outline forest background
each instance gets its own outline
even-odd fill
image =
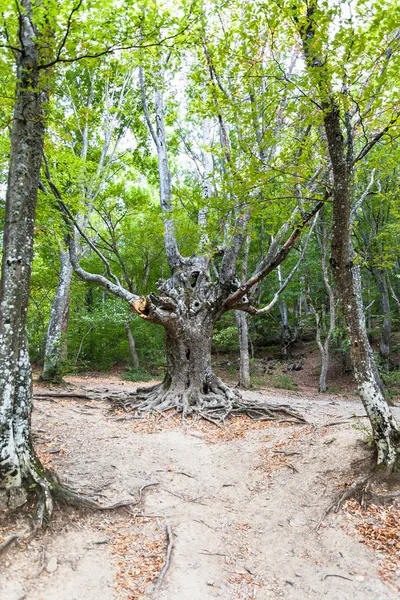
[[[43,368],[42,380],[56,382],[67,372],[131,365],[124,376],[138,381],[161,375],[164,363],[167,371],[162,386],[145,394],[143,408],[178,408],[185,415],[193,410],[230,413],[238,394],[213,374],[210,361],[210,339],[218,352],[240,352],[238,381],[243,388],[251,386],[249,351],[253,360],[272,344],[274,356],[287,359],[298,340],[314,339],[321,356],[320,390],[325,392],[330,343],[345,362],[349,346],[358,387],[374,428],[375,439],[383,441],[378,460],[391,464],[397,459],[398,429],[383,400],[384,384],[398,384],[397,338],[399,301],[398,92],[399,35],[396,3],[210,3],[151,3],[139,7],[130,2],[65,5],[23,2],[15,20],[15,8],[5,2],[1,70],[4,105],[2,112],[2,178],[10,196],[21,182],[16,148],[27,151],[18,129],[34,97],[40,110],[30,123],[46,125],[35,150],[43,146],[34,236],[35,246],[28,324],[30,359]],[[3,286],[6,290],[9,274],[24,257],[3,259]],[[292,385],[290,376],[280,374],[280,386]],[[23,80],[31,70],[35,76],[24,89]],[[368,332],[378,354],[376,361],[368,340]],[[14,222],[5,220],[6,231]],[[13,91],[17,82],[17,104]]]
[[[207,200],[208,211],[207,232],[210,257],[223,242],[223,233],[235,208],[251,211],[245,251],[239,260],[253,267],[266,251],[272,237],[290,215],[299,197],[318,195],[301,187],[320,178],[329,186],[326,151],[318,135],[318,109],[314,104],[312,82],[306,77],[301,46],[278,28],[278,12],[259,3],[180,4],[175,12],[168,4],[148,7],[148,19],[155,24],[151,42],[144,51],[120,50],[99,57],[61,64],[52,76],[45,147],[49,174],[72,213],[78,216],[124,286],[140,295],[148,294],[167,272],[158,189],[157,158],[144,116],[137,66],[143,63],[151,113],[154,107],[155,67],[165,60],[163,84],[169,160],[172,177],[173,215],[183,254],[196,252],[201,236],[197,216],[205,205],[203,189],[207,156],[212,160],[212,192]],[[48,378],[89,370],[129,369],[122,375],[139,381],[159,376],[165,363],[164,329],[144,322],[119,300],[73,275],[66,262],[65,227],[49,185],[39,195],[35,233],[35,250],[28,323],[30,358],[40,369],[45,362],[50,314],[60,280],[65,279],[63,315],[58,339],[59,355]],[[361,274],[368,329],[388,386],[399,384],[397,365],[400,285],[399,266],[398,142],[395,128],[374,147],[356,173],[353,194],[354,203],[353,240]],[[348,369],[346,334],[340,312],[331,324],[332,301],[324,268],[329,270],[330,200],[309,239],[305,257],[297,264],[305,243],[301,240],[281,268],[270,275],[257,290],[258,305],[268,305],[296,266],[291,282],[267,314],[249,318],[249,342],[251,359],[267,355],[286,359],[296,341],[329,335],[332,351],[340,355]],[[328,33],[330,60],[337,48],[341,49],[331,67],[342,102],[349,104],[359,149],[390,119],[397,107],[395,29],[386,6],[369,3],[341,3],[323,4],[323,23],[334,22],[336,31]],[[12,54],[3,53],[1,67],[3,99],[1,148],[2,210],[4,215],[14,77]],[[241,340],[234,312],[228,312],[216,323],[212,345],[216,353],[239,353]],[[78,35],[98,47],[98,27],[80,5],[75,12],[64,52],[70,50]],[[103,273],[105,265],[91,248],[84,248],[82,263],[88,271]],[[278,385],[291,386],[291,376],[279,377]],[[229,170],[227,164],[224,134],[229,137]],[[160,38],[173,38],[159,46]],[[122,9],[113,26],[124,16]],[[47,355],[55,351],[47,343]]]

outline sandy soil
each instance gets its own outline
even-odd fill
[[[363,410],[357,399],[289,392],[261,392],[273,403],[285,402],[304,414],[310,424],[301,426],[284,423],[253,423],[237,418],[223,430],[204,422],[183,424],[177,419],[151,417],[145,420],[121,420],[121,416],[109,413],[109,403],[65,400],[36,402],[34,413],[35,442],[44,461],[72,486],[95,496],[103,505],[122,500],[139,500],[139,489],[147,484],[155,484],[142,490],[143,501],[129,508],[91,513],[66,507],[57,509],[49,529],[29,543],[15,544],[0,556],[0,598],[6,600],[116,600],[154,598],[162,600],[263,599],[271,598],[347,600],[356,599],[392,600],[399,598],[400,572],[389,582],[382,580],[377,573],[384,554],[375,553],[362,542],[352,519],[344,512],[328,515],[317,533],[315,529],[327,506],[344,481],[351,481],[350,462],[365,455],[361,432],[350,423],[326,425],[340,420],[363,423]],[[135,387],[131,383],[112,378],[72,378],[68,381],[82,388],[98,390]],[[0,535],[28,528],[28,515],[1,510]],[[158,590],[154,589],[172,540],[173,548],[168,571]],[[260,398],[259,391],[247,395]],[[168,542],[167,527],[172,537]]]

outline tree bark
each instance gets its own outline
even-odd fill
[[[400,442],[400,429],[382,393],[376,374],[377,369],[368,339],[365,324],[361,287],[356,279],[352,260],[353,256],[350,237],[350,209],[351,205],[350,184],[350,171],[345,158],[344,140],[341,132],[340,113],[334,103],[325,114],[324,119],[329,151],[332,164],[334,181],[333,210],[332,253],[331,262],[349,338],[351,360],[360,395],[372,426],[377,452],[377,465],[393,466],[399,460]]]
[[[129,320],[124,323],[124,325],[128,338],[130,353],[131,363],[134,368],[138,369],[140,366],[139,360],[136,348],[135,340],[131,329],[130,322]]]
[[[329,301],[329,328],[324,341],[322,343],[321,334],[321,320],[315,311],[316,318],[317,332],[316,340],[320,351],[322,363],[319,384],[319,391],[322,393],[326,392],[326,381],[329,364],[329,345],[335,328],[336,320],[335,295],[330,282],[327,259],[328,247],[328,239],[325,221],[322,219],[322,238],[321,242],[322,248],[321,259],[321,263],[324,282]]]
[[[57,288],[50,315],[47,333],[45,354],[43,370],[40,379],[44,381],[60,382],[62,378],[62,363],[67,357],[67,351],[66,342],[64,338],[68,326],[70,295],[70,288],[73,270],[69,255],[69,250],[60,252],[60,270]]]
[[[30,0],[22,0],[23,11],[20,16],[19,28],[21,48],[17,55],[17,82],[14,115],[11,133],[11,145],[6,202],[1,284],[0,289],[0,488],[22,488],[28,490],[34,487],[41,500],[39,511],[42,517],[52,512],[52,502],[49,483],[45,476],[45,472],[33,450],[30,433],[30,424],[32,404],[32,382],[27,341],[26,322],[30,285],[33,248],[34,223],[44,136],[44,106],[46,98],[39,80],[37,39],[38,33],[32,23],[32,5]]]
[[[351,240],[351,185],[354,165],[353,152],[353,132],[351,126],[347,127],[347,147],[344,141],[341,124],[342,118],[339,106],[330,87],[330,76],[324,62],[316,53],[315,35],[318,30],[315,20],[318,2],[314,1],[307,8],[306,16],[299,25],[299,31],[302,41],[307,66],[311,74],[316,75],[316,83],[320,98],[323,119],[333,177],[333,219],[331,253],[331,264],[350,343],[350,356],[361,399],[371,423],[377,452],[377,465],[391,468],[399,461],[400,443],[400,429],[382,393],[376,365],[367,336],[358,266],[353,263],[353,250]],[[369,150],[365,149],[358,156],[357,160],[361,160]]]
[[[389,293],[386,274],[381,269],[374,267],[372,271],[377,283],[380,294],[381,306],[383,320],[379,348],[379,353],[388,366],[390,359],[392,324]]]
[[[215,408],[227,413],[231,411],[233,401],[238,399],[238,393],[228,387],[213,373],[211,363],[211,349],[212,333],[217,311],[216,296],[218,284],[211,281],[209,270],[209,261],[204,257],[193,257],[184,261],[168,280],[159,280],[158,285],[160,296],[153,294],[131,303],[142,318],[164,326],[166,333],[166,343],[167,363],[164,381],[150,390],[146,388],[138,390],[139,406],[140,410],[166,410],[174,408],[187,415],[209,411]]]
[[[239,373],[239,387],[246,389],[250,388],[250,374],[249,351],[249,341],[248,330],[247,315],[241,311],[235,311],[235,315],[238,329],[240,354]]]

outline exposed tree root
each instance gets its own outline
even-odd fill
[[[54,506],[54,501],[63,502],[77,508],[83,507],[92,510],[99,511],[112,510],[137,504],[139,503],[142,497],[142,492],[145,488],[157,484],[153,483],[143,486],[139,491],[139,499],[137,502],[130,500],[119,502],[109,505],[102,505],[85,494],[79,493],[67,486],[61,483],[58,477],[51,471],[45,470],[42,477],[35,476],[35,483],[29,486],[29,493],[34,496],[35,504],[33,522],[33,535],[40,529],[48,525],[52,517]]]
[[[333,511],[338,513],[345,501],[352,499],[356,499],[364,510],[370,503],[381,504],[392,501],[394,499],[400,497],[400,491],[392,492],[393,493],[380,491],[379,488],[397,485],[398,489],[399,481],[399,474],[394,471],[392,467],[375,467],[373,471],[357,479],[335,498],[334,502],[326,509],[316,529],[318,531],[322,523],[328,514]]]
[[[0,554],[15,541],[19,539],[20,537],[21,536],[17,534],[13,534],[10,536],[0,544]]]
[[[361,504],[362,508],[366,508],[370,502],[379,503],[384,503],[400,496],[400,492],[389,493],[377,491],[375,489],[394,485],[399,483],[399,475],[395,473],[391,467],[384,468],[382,467],[377,467],[372,472],[365,476],[359,478],[342,493],[334,502],[330,509],[338,512],[345,501],[352,498],[356,499]]]
[[[168,545],[167,546],[166,554],[166,558],[163,566],[159,576],[154,586],[153,594],[159,591],[170,565],[172,552],[174,546],[173,539],[173,533],[170,524],[166,521],[166,532]]]
[[[277,405],[269,404],[264,401],[258,401],[243,400],[239,392],[224,383],[214,374],[209,381],[203,384],[184,386],[182,382],[174,384],[166,378],[163,382],[151,386],[138,388],[135,394],[123,391],[107,391],[100,394],[93,392],[74,391],[62,392],[47,391],[43,393],[38,391],[34,397],[39,399],[65,398],[91,400],[109,400],[115,408],[121,408],[127,411],[132,411],[140,415],[146,413],[161,413],[174,410],[183,417],[199,417],[219,426],[231,417],[245,415],[254,420],[272,420],[282,422],[307,423],[305,418],[285,404]]]
[[[184,420],[188,416],[202,418],[219,426],[232,416],[246,415],[253,420],[273,420],[300,423],[307,423],[306,419],[287,405],[275,405],[257,401],[243,400],[238,392],[232,389],[214,375],[209,383],[203,385],[204,391],[194,385],[185,387],[181,383],[173,385],[166,380],[159,384],[150,387],[138,388],[135,395],[120,395],[109,398],[115,408],[121,408],[127,411],[134,411],[140,414],[148,412],[159,413],[175,410],[177,414],[182,414]]]
[[[79,494],[67,486],[62,485],[54,489],[54,498],[76,507],[83,507],[99,511],[112,510],[123,507],[129,506],[136,503],[130,500],[119,502],[109,505],[103,505],[83,494]]]
[[[87,400],[91,401],[96,397],[92,394],[79,392],[79,391],[74,392],[69,390],[56,392],[52,390],[39,390],[33,393],[34,399],[61,398],[68,398],[82,400]]]

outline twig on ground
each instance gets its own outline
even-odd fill
[[[194,519],[194,521],[202,524],[215,531],[216,529],[204,521],[205,520],[199,519]]]
[[[173,492],[172,491],[165,488],[160,488],[164,491],[180,499],[185,502],[192,502],[200,504],[205,505],[205,504],[199,501],[204,497],[202,496],[196,497],[194,498],[186,497],[183,495]]]
[[[327,423],[319,426],[319,428],[323,428],[328,427],[345,424],[353,424],[353,422],[348,420],[343,420],[341,421],[336,421]]]
[[[286,466],[292,470],[296,473],[299,473],[298,469],[295,467],[294,466],[294,465],[288,463]]]
[[[287,456],[294,455],[301,455],[302,453],[297,451],[293,451],[277,450],[273,450],[273,453],[277,453],[287,455]]]
[[[117,422],[127,421],[134,420],[142,420],[147,418],[147,415],[142,416],[132,415],[126,415],[128,416],[116,417],[107,417],[110,421]]]
[[[323,581],[329,577],[336,577],[344,579],[349,581],[353,581],[353,579],[339,574],[325,574],[322,579]]]
[[[132,503],[130,503],[130,506],[135,506],[141,502],[142,498],[142,494],[143,490],[151,486],[155,486],[159,485],[159,482],[153,482],[146,484],[141,487],[138,492],[138,499],[136,502]],[[135,495],[133,494],[131,493],[131,495]]]
[[[184,501],[186,501],[184,497],[180,494],[178,494],[169,490],[165,488],[159,488],[166,492]]]
[[[218,552],[211,552],[206,549],[203,551],[199,552],[199,554],[202,554],[212,556],[219,556],[230,557],[230,555],[224,553]]]
[[[154,586],[154,593],[156,593],[160,588],[163,582],[165,576],[169,568],[171,559],[172,551],[174,546],[173,541],[173,533],[170,524],[166,521],[166,530],[168,545],[167,544],[166,558],[163,567],[157,580]]]
[[[196,477],[188,473],[181,471],[174,471],[174,474],[180,474],[186,476],[186,477],[196,479]]]
[[[46,551],[47,547],[44,545],[42,545],[41,565],[36,577],[39,577],[45,568],[46,560]]]

